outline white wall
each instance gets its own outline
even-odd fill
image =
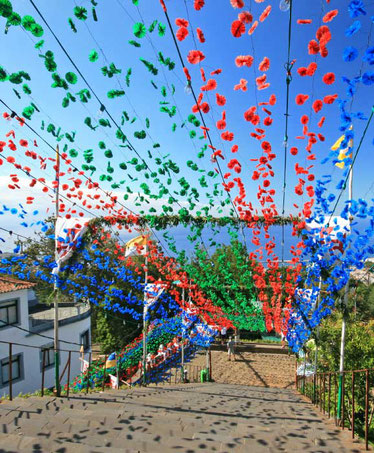
[[[40,349],[36,349],[28,347],[13,345],[12,355],[23,353],[23,379],[13,383],[13,397],[21,393],[33,392],[41,388],[41,360]],[[39,333],[52,339],[44,338],[38,335],[30,334],[12,326],[0,329],[0,340],[10,342],[25,344],[32,346],[43,346],[53,342],[53,328]],[[91,327],[90,317],[85,318],[59,327],[59,339],[77,343],[80,344],[81,338],[79,336]],[[0,302],[16,298],[20,299],[19,309],[21,323],[19,327],[29,330],[27,289],[10,293],[0,294]],[[81,346],[64,343],[60,341],[60,349],[76,351],[71,353],[71,364],[70,381],[80,373],[81,365],[79,350]],[[45,388],[54,386],[54,366],[45,370]],[[9,356],[9,346],[0,342],[0,360]],[[60,374],[64,368],[68,357],[68,352],[61,351]],[[7,395],[9,390],[8,386],[1,386],[0,380],[0,397]],[[67,369],[61,384],[64,385],[67,383]],[[88,360],[88,353],[85,358]]]

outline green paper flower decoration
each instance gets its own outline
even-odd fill
[[[138,48],[141,47],[141,44],[134,40],[129,40],[128,43],[133,46]]]
[[[97,51],[96,50],[92,50],[89,55],[89,61],[92,62],[96,62],[98,60],[99,56]]]
[[[7,74],[5,70],[1,65],[0,68],[0,81],[3,82],[7,80]]]
[[[65,80],[66,79],[68,83],[72,84],[76,84],[78,79],[76,74],[72,72],[67,72],[65,76]]]
[[[74,158],[78,157],[78,151],[74,150],[76,149],[72,149],[68,151],[70,152],[69,153],[70,157]]]
[[[112,90],[108,91],[107,95],[109,99],[113,99],[117,97],[120,97],[125,95],[125,91],[121,90]]]
[[[22,18],[22,25],[26,30],[31,31],[33,26],[37,25],[36,24],[35,20],[32,16],[28,15],[27,15]]]
[[[160,37],[163,37],[165,35],[166,29],[166,25],[165,25],[161,23],[159,23],[158,26],[158,33]]]
[[[101,140],[98,144],[99,148],[103,150],[106,149],[106,144],[102,141]]]
[[[72,19],[70,18],[68,18],[68,22],[71,28],[74,33],[77,33],[77,30],[75,25]]]
[[[145,139],[146,137],[146,133],[143,129],[142,131],[138,131],[134,132],[134,136],[138,139]]]
[[[156,20],[154,20],[151,24],[148,30],[151,34],[154,31],[157,25],[158,21]]]
[[[14,12],[12,12],[12,14],[8,17],[6,25],[7,27],[12,26],[18,26],[20,25],[22,20],[20,15],[18,13]]]
[[[146,34],[147,30],[144,24],[139,22],[137,23],[135,23],[133,27],[133,31],[134,35],[138,38],[143,38]]]
[[[30,30],[33,35],[34,36],[39,38],[40,37],[44,34],[44,31],[41,25],[37,24],[34,24],[31,28],[31,30]]]
[[[83,7],[76,6],[74,9],[74,15],[80,20],[86,20],[88,16],[87,13],[87,9]]]
[[[0,16],[7,18],[11,16],[12,12],[13,12],[12,5],[9,0],[0,0]]]
[[[27,84],[23,84],[23,87],[22,87],[25,94],[30,95],[32,92],[30,88]]]
[[[23,110],[22,115],[26,118],[30,120],[32,116],[35,111],[35,108],[31,105],[30,105]]]
[[[45,41],[43,40],[41,40],[37,42],[34,47],[36,48],[34,49],[39,49],[43,46]]]

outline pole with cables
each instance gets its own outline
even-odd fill
[[[146,322],[147,310],[148,306],[147,305],[147,291],[148,271],[148,267],[147,244],[145,246],[145,271],[144,292],[144,296],[143,319],[143,385],[146,385],[146,369],[147,349],[147,320]]]
[[[57,272],[54,279],[54,345],[55,367],[55,391],[57,396],[60,396],[59,367],[59,333],[58,329],[59,315],[58,311],[59,303],[58,275]],[[60,168],[59,153],[59,148],[57,144],[56,153],[56,191],[55,204],[56,208],[55,233],[55,259],[57,263],[58,258],[58,254],[56,228],[57,222],[59,215],[59,184],[60,180],[59,175]]]
[[[337,419],[340,420],[341,419],[342,405],[345,403],[342,400],[343,394],[342,390],[343,386],[344,372],[345,347],[346,327],[346,319],[348,302],[349,290],[349,277],[345,287],[344,294],[344,298],[342,310],[342,327],[341,334],[340,355],[339,378],[338,405],[337,410]],[[351,207],[353,180],[353,167],[351,166],[350,170],[348,186],[348,206]],[[349,223],[351,227],[353,218],[349,214]],[[341,422],[344,423],[344,421]]]

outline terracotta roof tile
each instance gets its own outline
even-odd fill
[[[22,290],[31,288],[36,285],[35,284],[30,282],[18,280],[14,278],[6,276],[0,276],[0,294],[14,291],[18,290]]]

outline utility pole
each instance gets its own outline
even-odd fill
[[[60,397],[59,367],[59,334],[58,329],[59,315],[58,311],[59,301],[58,276],[58,272],[54,279],[54,345],[55,367],[55,391],[57,396]],[[57,181],[56,190],[55,205],[56,209],[55,232],[55,237],[56,235],[56,226],[59,215],[59,190],[60,174],[59,176],[60,168],[59,151],[59,147],[57,144],[56,153],[56,183]],[[55,257],[56,263],[58,259],[57,236],[55,238]]]
[[[339,378],[339,387],[338,400],[337,415],[337,419],[340,420],[341,418],[342,405],[345,403],[342,401],[343,395],[342,389],[343,385],[344,373],[345,344],[346,328],[346,315],[348,303],[349,289],[349,277],[345,287],[344,296],[342,319],[341,343],[340,348],[340,355]],[[348,199],[349,200],[348,207],[350,208],[351,204],[350,202],[352,199],[353,173],[353,169],[351,165],[349,176]],[[350,213],[349,216],[349,225],[351,225],[353,219]]]
[[[143,319],[143,385],[146,385],[146,366],[147,346],[147,323],[146,319],[147,311],[147,294],[146,290],[148,277],[148,267],[147,244],[145,246],[145,273],[144,292],[144,296]]]
[[[181,343],[182,341],[181,348],[181,379],[183,383],[185,379],[184,378],[184,332],[185,326],[184,328],[183,318],[182,320],[182,330]],[[183,306],[184,308],[185,296],[185,289],[183,286],[182,291],[182,296]]]

